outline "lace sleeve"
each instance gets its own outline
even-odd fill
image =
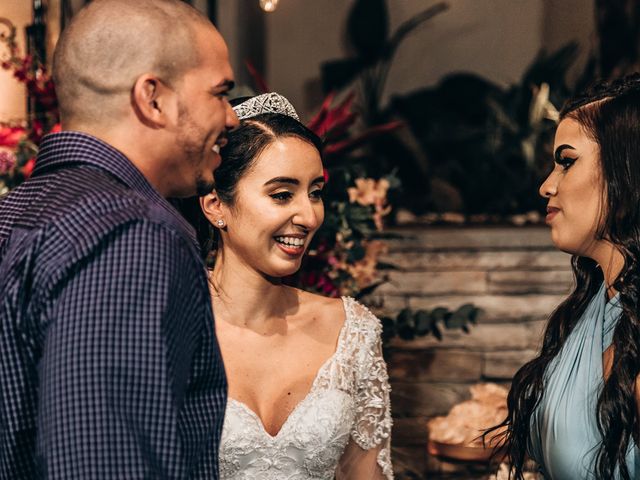
[[[362,450],[367,451],[374,449],[378,451],[376,460],[379,467],[382,471],[382,478],[389,480],[393,478],[393,473],[390,455],[390,442],[392,422],[389,397],[390,389],[386,365],[382,355],[381,340],[381,323],[367,308],[353,301],[353,314],[359,318],[359,347],[357,353],[357,384],[355,398],[356,402],[356,415],[351,434],[352,439]]]

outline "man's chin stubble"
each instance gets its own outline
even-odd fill
[[[211,193],[214,188],[214,184],[213,181],[209,182],[199,177],[196,181],[196,192],[197,196],[203,196],[208,194]]]

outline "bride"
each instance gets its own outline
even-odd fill
[[[228,135],[228,142],[222,151],[223,163],[215,172],[216,189],[199,202],[213,235],[202,228],[203,221],[194,221],[202,242],[215,249],[215,264],[209,278],[217,334],[229,382],[228,399],[220,447],[220,477],[225,480],[338,479],[393,479],[389,448],[391,428],[388,377],[380,346],[380,321],[353,298],[331,299],[283,285],[282,278],[299,270],[303,255],[324,217],[322,194],[324,182],[320,139],[299,122],[295,110],[285,98],[272,92],[246,101],[234,107],[242,124]]]

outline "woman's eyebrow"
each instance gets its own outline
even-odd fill
[[[564,150],[570,149],[575,151],[576,149],[570,145],[568,144],[562,144],[556,148],[554,155],[554,158],[556,162],[561,162],[562,159],[561,154]]]
[[[298,185],[300,184],[299,180],[296,179],[291,177],[275,177],[265,182],[264,186],[270,185],[276,183],[283,183],[287,184]]]

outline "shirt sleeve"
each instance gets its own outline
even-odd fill
[[[362,315],[366,320],[363,325],[361,348],[359,353],[358,383],[356,393],[356,417],[351,434],[352,438],[362,451],[362,455],[366,455],[366,451],[374,449],[377,451],[377,462],[381,478],[392,479],[393,473],[390,452],[390,443],[392,422],[390,404],[390,388],[386,364],[382,355],[381,340],[381,322],[362,305],[356,304],[354,309],[357,315]]]
[[[203,324],[212,317],[205,315],[209,302],[203,296],[204,273],[184,240],[165,226],[146,221],[134,221],[116,228],[107,236],[63,278],[47,304],[48,320],[40,367],[37,448],[40,465],[47,479],[170,479],[186,478],[197,456],[202,454],[204,440],[211,440],[211,435],[188,435],[180,419],[193,360],[206,328],[214,328]]]

